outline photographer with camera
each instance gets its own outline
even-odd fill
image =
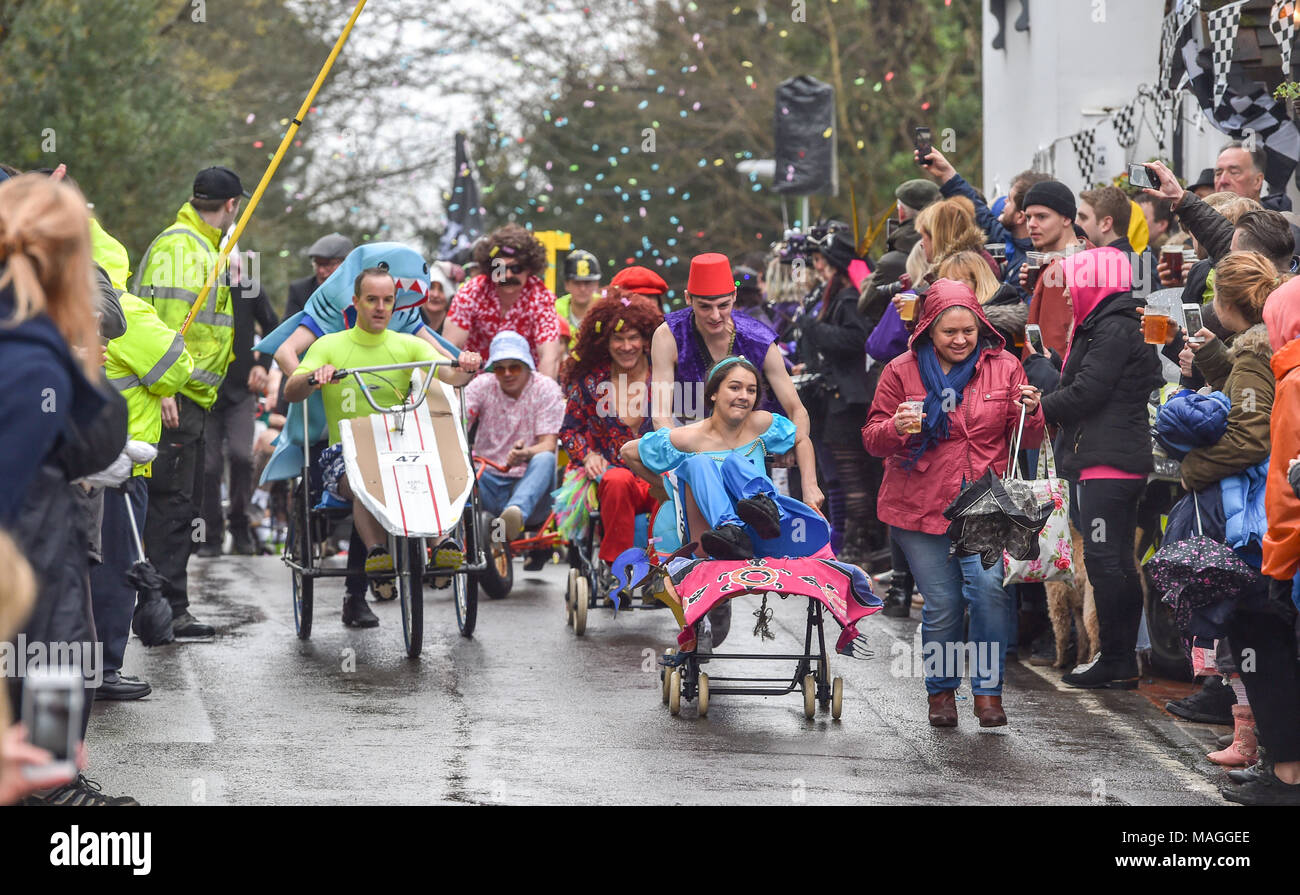
[[[887,249],[872,274],[861,283],[858,305],[859,312],[874,323],[880,319],[892,295],[910,286],[895,288],[893,292],[882,293],[882,288],[896,284],[905,273],[908,256],[921,239],[915,223],[919,213],[940,198],[940,191],[932,182],[921,179],[905,181],[895,190],[898,226],[886,235]]]

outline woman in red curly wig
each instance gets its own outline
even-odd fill
[[[659,501],[652,497],[649,483],[633,474],[619,458],[622,445],[650,431],[650,347],[652,335],[664,318],[654,301],[610,285],[585,314],[575,347],[563,364],[560,382],[567,392],[567,407],[559,438],[570,456],[570,472],[581,466],[589,480],[596,481],[604,531],[599,558],[607,564],[632,546],[635,515],[651,511]]]

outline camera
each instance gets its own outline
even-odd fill
[[[910,290],[912,287],[910,276],[904,274],[895,282],[877,287],[876,293],[879,298],[890,299],[894,296],[902,292]]]

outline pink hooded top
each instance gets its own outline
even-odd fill
[[[1067,350],[1063,358],[1063,366],[1073,345],[1073,337],[1087,317],[1107,298],[1118,293],[1132,291],[1132,273],[1130,260],[1121,250],[1110,247],[1100,247],[1076,253],[1062,261],[1064,280],[1069,292],[1074,319]],[[1132,473],[1110,466],[1099,465],[1081,469],[1079,477],[1080,481],[1099,479],[1145,479],[1146,475]]]

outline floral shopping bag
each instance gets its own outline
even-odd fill
[[[1039,453],[1036,477],[1031,483],[1035,497],[1045,502],[1050,499],[1055,507],[1039,536],[1039,557],[1031,560],[1016,560],[1004,552],[1005,568],[1004,584],[1037,583],[1052,581],[1074,584],[1074,562],[1069,524],[1069,488],[1067,480],[1057,477],[1050,440],[1045,437]]]

